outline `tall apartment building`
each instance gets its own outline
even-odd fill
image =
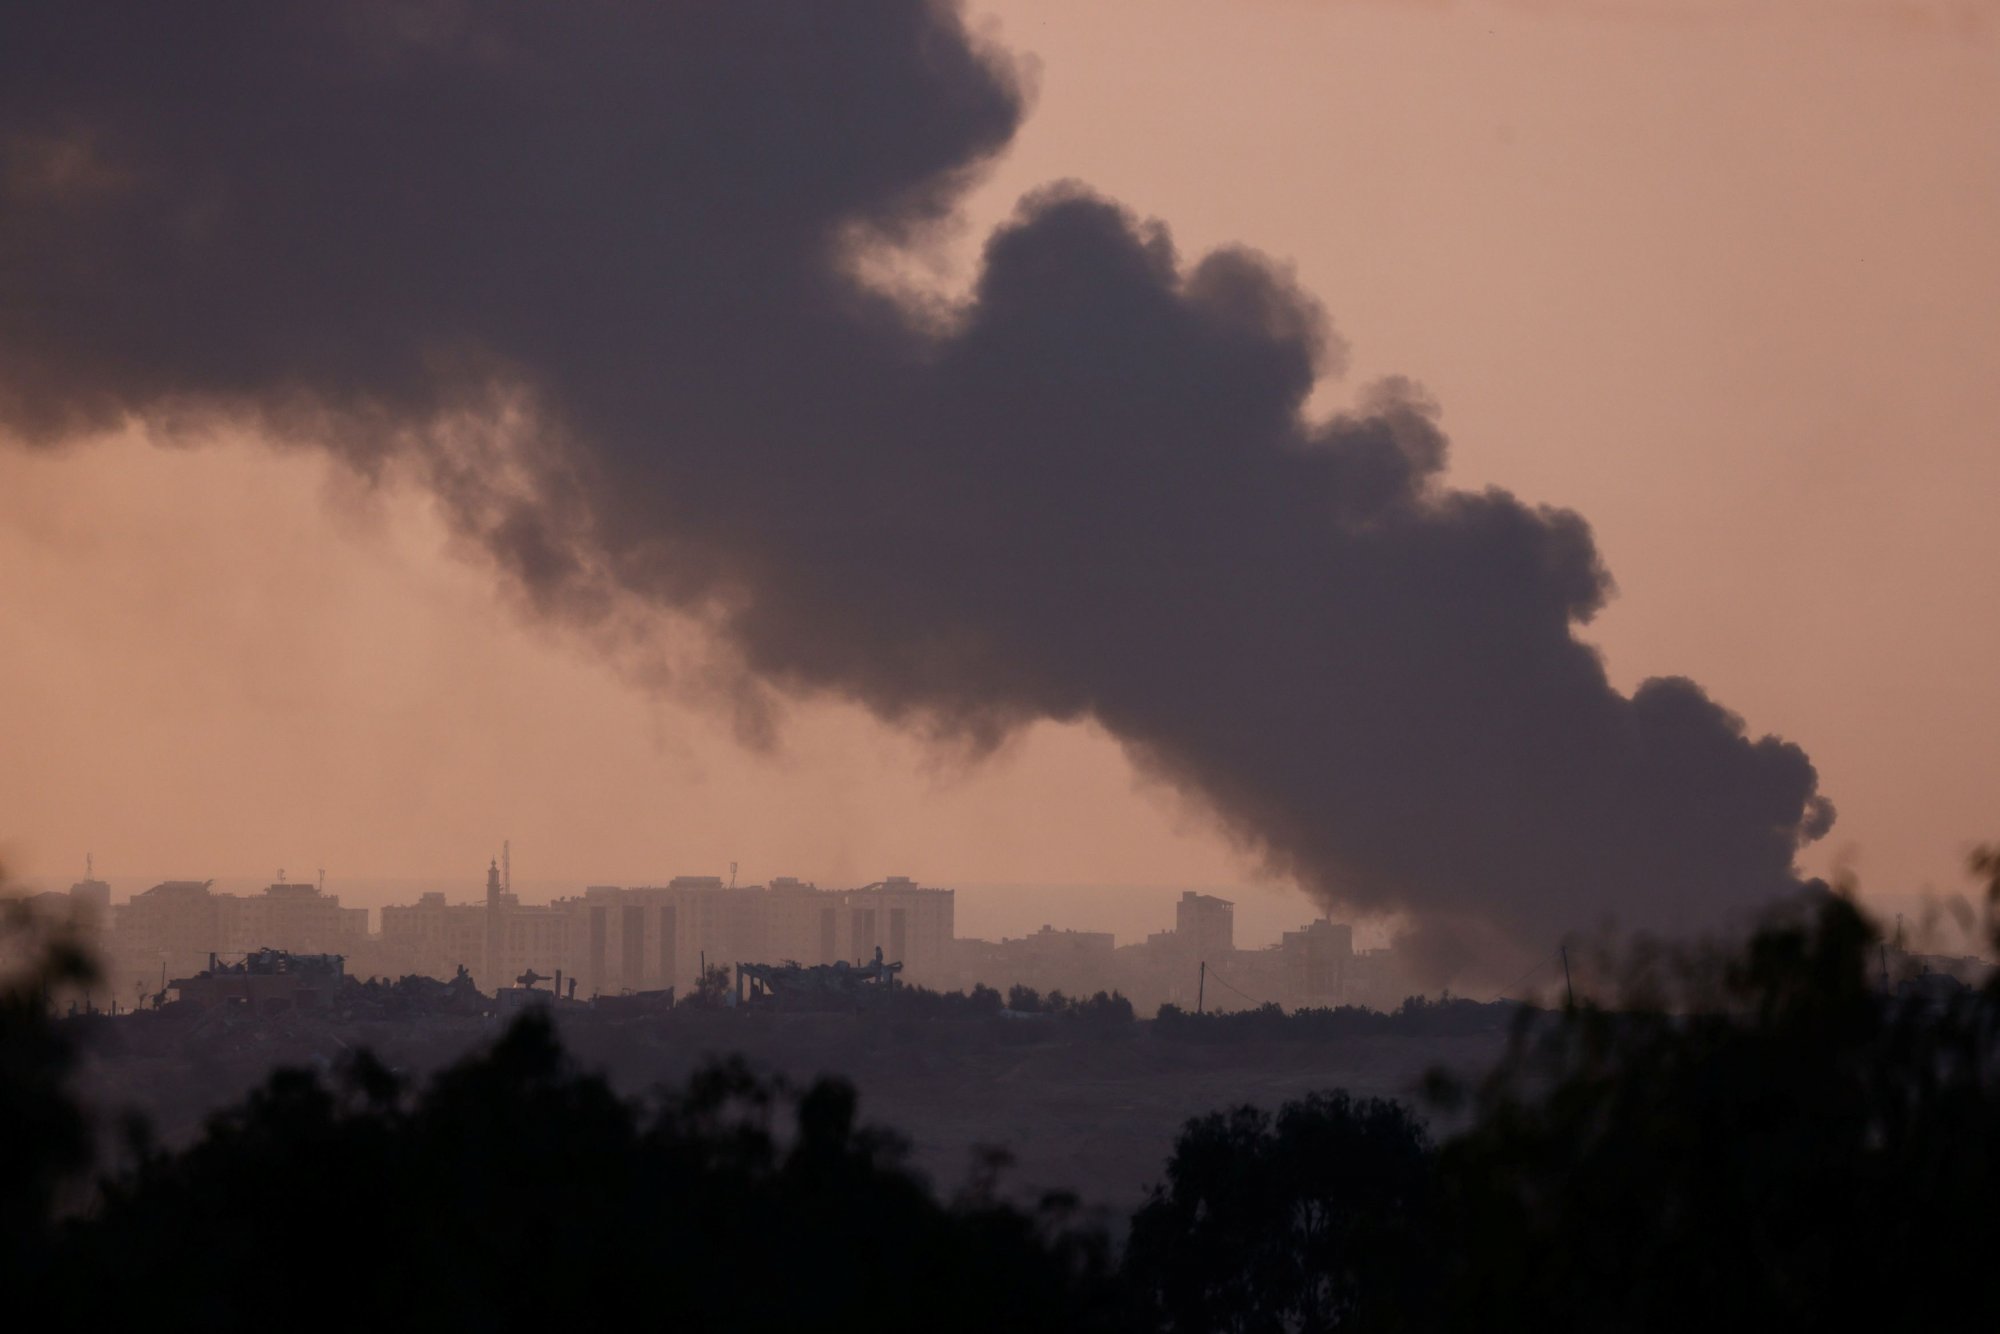
[[[786,877],[765,886],[729,887],[716,877],[678,877],[661,887],[592,887],[581,900],[586,915],[569,948],[575,974],[592,990],[603,992],[692,987],[704,962],[711,967],[756,962],[826,963],[869,960],[879,946],[887,959],[905,963],[904,979],[938,986],[949,980],[949,944],[954,930],[955,891],[922,887],[906,877],[895,877],[855,890],[826,890]]]
[[[571,938],[578,933],[571,919],[576,915],[567,900],[548,905],[524,905],[501,885],[497,862],[488,868],[484,902],[450,904],[442,892],[424,892],[415,904],[384,907],[381,911],[381,933],[377,948],[368,954],[369,970],[394,976],[412,972],[448,980],[463,966],[484,991],[510,986],[530,970],[552,979],[558,968],[574,973],[569,956]]]
[[[488,936],[489,952],[483,966],[471,965],[482,989],[513,985],[529,970],[552,978],[564,959],[569,930],[568,917],[554,905],[521,905],[513,895],[506,895],[501,907],[499,929]]]
[[[309,954],[347,954],[368,937],[368,909],[342,907],[337,896],[327,895],[311,884],[279,882],[269,885],[261,894],[244,897],[218,895],[229,953],[269,948]]]
[[[864,962],[879,948],[887,960],[904,962],[906,980],[937,986],[948,980],[952,968],[951,943],[955,934],[955,891],[923,888],[907,877],[891,877],[875,884],[839,893],[846,918],[847,959]]]
[[[1285,960],[1284,987],[1288,1003],[1294,1006],[1321,1007],[1348,1003],[1348,973],[1354,958],[1352,927],[1321,918],[1296,931],[1283,933],[1279,948]]]
[[[166,881],[138,894],[113,910],[113,953],[122,962],[157,962],[167,975],[186,975],[206,965],[209,953],[226,949],[219,896],[211,893],[212,881]]]
[[[771,881],[764,906],[765,956],[759,962],[781,963],[794,962],[809,966],[830,963],[849,957],[841,937],[842,907],[836,896],[820,891],[814,886],[788,877]]]
[[[1185,890],[1177,902],[1175,934],[1179,947],[1197,958],[1220,957],[1233,951],[1233,903],[1215,896]]]
[[[392,974],[417,973],[444,979],[452,978],[460,966],[476,971],[485,967],[486,909],[480,904],[449,904],[443,892],[425,892],[413,905],[385,906],[380,911],[382,952],[386,961],[382,971]]]
[[[107,882],[88,874],[86,878],[72,884],[67,893],[76,913],[88,924],[87,929],[109,931],[111,921],[111,887]]]

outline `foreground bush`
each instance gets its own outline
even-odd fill
[[[183,1152],[151,1153],[109,1182],[96,1209],[64,1230],[50,1276],[81,1325],[244,1327],[288,1309],[312,1324],[360,1325],[391,1315],[408,1322],[460,1328],[562,1328],[586,1312],[634,1312],[643,1327],[933,1329],[944,1311],[954,1329],[1106,1329],[1114,1320],[1103,1240],[978,1196],[945,1205],[902,1166],[900,1143],[856,1125],[853,1089],[825,1080],[795,1096],[733,1064],[719,1064],[645,1106],[620,1099],[599,1079],[572,1071],[542,1017],[519,1019],[491,1051],[459,1064],[416,1093],[364,1057],[331,1086],[304,1072],[281,1072]]]
[[[1135,1219],[1124,1272],[1161,1327],[1179,1332],[1374,1329],[1621,1331],[1994,1328],[2000,1297],[1984,1266],[2000,1233],[2000,977],[1981,986],[1892,985],[1879,932],[1848,900],[1830,896],[1764,928],[1735,956],[1687,956],[1642,974],[1619,1006],[1521,1013],[1507,1057],[1471,1088],[1435,1079],[1431,1097],[1466,1121],[1465,1130],[1435,1149],[1401,1107],[1332,1097],[1288,1104],[1274,1118],[1249,1108],[1188,1123],[1159,1189]],[[1974,865],[2000,879],[2000,859],[1985,853]]]
[[[1991,1327],[2000,1314],[2000,1291],[1976,1275],[2000,1232],[2000,985],[1884,994],[1877,930],[1847,901],[1830,897],[1806,918],[1763,930],[1743,954],[1661,1001],[1576,1010],[1559,1023],[1522,1031],[1502,1066],[1467,1096],[1471,1127],[1442,1148],[1438,1169],[1451,1223],[1440,1280],[1453,1317],[1556,1329],[1684,1330],[1712,1323],[1763,1329]]]

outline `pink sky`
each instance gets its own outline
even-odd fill
[[[906,265],[926,281],[963,284],[979,239],[1026,188],[1073,176],[1168,222],[1184,254],[1242,241],[1291,261],[1352,345],[1351,373],[1320,393],[1329,407],[1376,374],[1409,373],[1439,396],[1455,448],[1451,480],[1574,507],[1590,518],[1622,593],[1591,631],[1623,687],[1654,673],[1688,673],[1750,722],[1806,746],[1842,819],[1808,865],[1850,861],[1875,890],[1958,889],[1964,847],[2000,831],[1999,715],[1989,670],[2000,642],[2000,450],[2000,37],[1971,5],[1849,4],[1504,4],[1052,0],[979,4],[1005,42],[1040,59],[1037,108],[938,271]],[[1211,884],[1253,879],[1256,872],[1171,795],[1136,784],[1115,746],[1091,731],[1046,726],[969,772],[839,705],[798,706],[778,756],[749,755],[695,704],[646,695],[559,634],[527,625],[415,492],[363,490],[322,458],[232,440],[197,449],[156,449],[134,434],[54,456],[0,450],[0,839],[27,874],[67,880],[93,848],[101,870],[141,876],[306,874],[432,877],[469,895],[503,836],[538,879],[619,882],[690,873],[797,874],[838,883],[899,871],[931,881]]]

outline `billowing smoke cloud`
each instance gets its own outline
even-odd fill
[[[1038,193],[990,241],[968,302],[917,309],[853,278],[861,250],[922,241],[1017,127],[1025,97],[1009,58],[970,37],[955,9],[918,0],[386,5],[15,1],[0,16],[0,417],[17,436],[48,442],[134,415],[197,428],[221,413],[370,458],[407,450],[548,610],[582,617],[608,587],[711,620],[764,691],[839,693],[897,722],[984,743],[1031,719],[1095,719],[1278,867],[1332,900],[1407,914],[1439,937],[1543,943],[1572,926],[1692,924],[1794,887],[1793,856],[1832,819],[1802,750],[1746,731],[1689,680],[1656,679],[1623,697],[1574,633],[1610,587],[1581,517],[1441,484],[1446,444],[1423,392],[1398,381],[1369,388],[1350,414],[1315,422],[1302,405],[1340,352],[1320,311],[1278,267],[1244,250],[1183,260],[1163,230],[1072,184]],[[482,450],[466,422],[530,422],[527,453]]]

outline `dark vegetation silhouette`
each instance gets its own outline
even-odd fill
[[[1071,997],[1056,989],[1044,994],[1024,984],[1014,984],[1004,997],[996,988],[976,983],[969,992],[941,992],[919,985],[898,985],[888,996],[888,1009],[902,1016],[922,1018],[991,1018],[1005,1011],[1015,1016],[1027,1015],[1072,1021],[1100,1029],[1132,1026],[1137,1017],[1130,1001],[1117,991],[1099,991],[1087,997]]]
[[[1016,1014],[1033,1014],[1109,1027],[1131,1023],[1136,1018],[1130,1001],[1118,992],[1099,991],[1088,997],[1071,997],[1056,988],[1044,995],[1027,985],[1015,984],[1008,991],[1006,1008]]]
[[[1471,1127],[1441,1148],[1437,1167],[1451,1233],[1438,1279],[1451,1324],[1478,1319],[1499,1328],[1683,1330],[1717,1322],[1757,1329],[1990,1327],[2000,1312],[2000,1291],[1976,1274],[1999,1236],[1995,1189],[2000,1182],[2000,975],[1978,988],[1890,977],[1881,933],[1847,898],[1833,896],[1766,927],[1737,956],[1678,959],[1643,970],[1618,1008],[1584,1003],[1554,1023],[1522,1025],[1506,1059],[1476,1086],[1435,1090],[1447,1105],[1463,1098]],[[1989,880],[1989,905],[2000,895],[2000,862],[1988,851],[1973,862]]]
[[[1004,1006],[1004,1001],[998,990],[982,984],[975,984],[969,992],[959,991],[943,992],[913,984],[898,986],[891,995],[891,1008],[899,1013],[914,1017],[965,1018],[986,1018],[997,1014]]]
[[[1707,1326],[1764,1329],[1957,1329],[1993,1326],[2000,1293],[1980,1275],[1999,1233],[1994,1188],[2000,1180],[2000,975],[1977,987],[1891,974],[1880,930],[1847,898],[1824,893],[1769,921],[1739,952],[1637,952],[1615,1006],[1585,1000],[1556,1013],[1521,1010],[1504,1060],[1471,1086],[1434,1076],[1430,1101],[1465,1118],[1465,1129],[1434,1149],[1402,1108],[1333,1096],[1288,1104],[1274,1118],[1249,1107],[1191,1122],[1178,1141],[1163,1184],[1135,1218],[1124,1271],[1167,1330],[1482,1329],[1680,1331]],[[1971,863],[2000,904],[2000,850],[1984,850]]]
[[[90,1166],[90,1128],[67,1090],[77,1056],[70,1032],[50,1022],[48,991],[67,982],[91,981],[91,965],[74,942],[31,914],[23,901],[0,903],[0,959],[23,959],[12,977],[0,977],[0,1293],[14,1292],[51,1262],[49,1222],[65,1187]]]
[[[1406,998],[1396,1010],[1387,1012],[1360,1006],[1301,1008],[1289,1012],[1269,1001],[1252,1009],[1195,1013],[1170,1003],[1160,1006],[1153,1031],[1162,1036],[1192,1042],[1229,1042],[1268,1038],[1328,1040],[1388,1034],[1442,1036],[1504,1031],[1522,1008],[1509,1001],[1478,1002],[1463,998],[1429,999],[1419,996]]]
[[[1287,1103],[1275,1116],[1249,1106],[1192,1120],[1179,1137],[1162,1186],[1134,1218],[1125,1258],[1126,1275],[1151,1300],[1158,1327],[1180,1334],[1232,1331],[1249,1334],[1290,1330],[1426,1328],[1427,1281],[1434,1268],[1436,1165],[1423,1125],[1401,1104],[1334,1094]]]
[[[346,1324],[394,1313],[415,1323],[464,1328],[560,1327],[589,1310],[647,1313],[649,1324],[696,1328],[933,1328],[944,1311],[954,1327],[995,1330],[1108,1328],[1116,1291],[1102,1237],[1065,1228],[1060,1211],[1037,1215],[974,1196],[947,1205],[904,1168],[897,1138],[857,1125],[854,1090],[832,1079],[794,1093],[733,1063],[718,1064],[642,1106],[617,1098],[601,1079],[572,1070],[542,1016],[518,1019],[489,1053],[460,1063],[417,1092],[363,1057],[331,1085],[297,1070],[278,1074],[183,1153],[151,1153],[111,1181],[89,1220],[71,1230],[60,1270],[89,1324],[151,1311],[241,1327],[311,1291],[317,1320]]]
[[[676,1003],[680,1008],[710,1010],[723,1008],[728,1002],[734,986],[731,971],[727,966],[718,964],[705,966],[693,985]]]
[[[332,1076],[281,1070],[184,1148],[160,1148],[138,1131],[91,1176],[93,1128],[66,1088],[78,1023],[51,1020],[46,986],[84,975],[85,961],[63,942],[43,942],[37,970],[13,978],[0,1005],[0,1275],[20,1309],[57,1309],[78,1328],[435,1323],[544,1329],[618,1311],[639,1324],[691,1328],[1330,1330],[1809,1328],[1990,1328],[2000,1303],[1982,1268],[1992,1246],[2000,1146],[2000,987],[1893,976],[1879,930],[1846,898],[1825,894],[1773,918],[1738,951],[1635,954],[1617,1001],[1518,1011],[1507,1055],[1475,1082],[1434,1079],[1427,1096],[1460,1127],[1438,1143],[1408,1106],[1323,1093],[1268,1111],[1242,1106],[1189,1121],[1119,1253],[1059,1195],[1028,1209],[1002,1199],[999,1154],[982,1158],[958,1194],[945,1199],[905,1167],[901,1141],[859,1122],[854,1089],[834,1079],[795,1090],[728,1060],[639,1102],[572,1066],[541,1015],[524,1015],[492,1046],[417,1087],[360,1053]],[[1974,862],[2000,896],[2000,853]],[[1061,1008],[1087,1017],[1097,999]]]

